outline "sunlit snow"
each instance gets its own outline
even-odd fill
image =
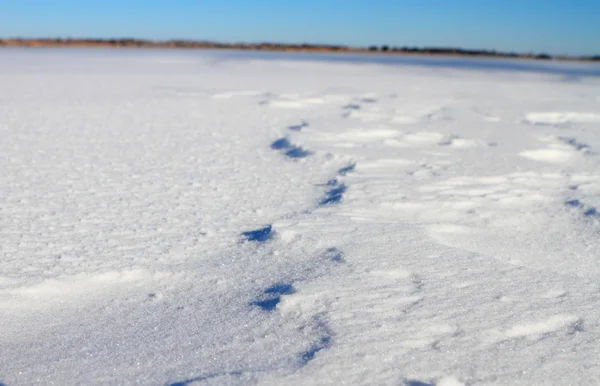
[[[600,70],[593,65],[447,59],[368,59],[364,57],[149,50],[0,50],[0,384],[285,385],[413,385],[600,384],[600,158]]]

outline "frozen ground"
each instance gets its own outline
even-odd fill
[[[600,384],[600,78],[577,70],[527,71],[496,67],[327,62],[178,52],[142,51],[1,50],[0,56],[0,384],[135,384],[150,385],[225,384],[298,385],[313,384],[460,385]]]

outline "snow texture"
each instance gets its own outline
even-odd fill
[[[290,55],[268,57],[213,52],[110,50],[4,50],[0,52],[0,384],[287,385],[325,384],[438,386],[463,385],[600,384],[600,167],[600,81],[587,66],[579,75],[573,67],[536,72],[530,64],[473,66],[435,62],[372,63],[356,60],[330,62]]]

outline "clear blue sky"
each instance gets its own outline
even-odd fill
[[[129,37],[155,39],[179,38],[231,42],[253,42],[264,41],[290,43],[325,43],[364,46],[375,44],[454,47],[575,54],[600,54],[600,0],[334,0],[195,0],[0,0],[0,37]]]

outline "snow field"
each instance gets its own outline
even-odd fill
[[[574,82],[552,75],[361,64],[223,59],[216,54],[64,52],[35,53],[45,60],[32,61],[31,52],[5,51],[0,66],[0,163],[1,231],[0,304],[0,381],[8,384],[388,384],[421,385],[592,384],[600,382],[600,306],[598,246],[600,178],[598,172],[600,80],[586,77]]]

